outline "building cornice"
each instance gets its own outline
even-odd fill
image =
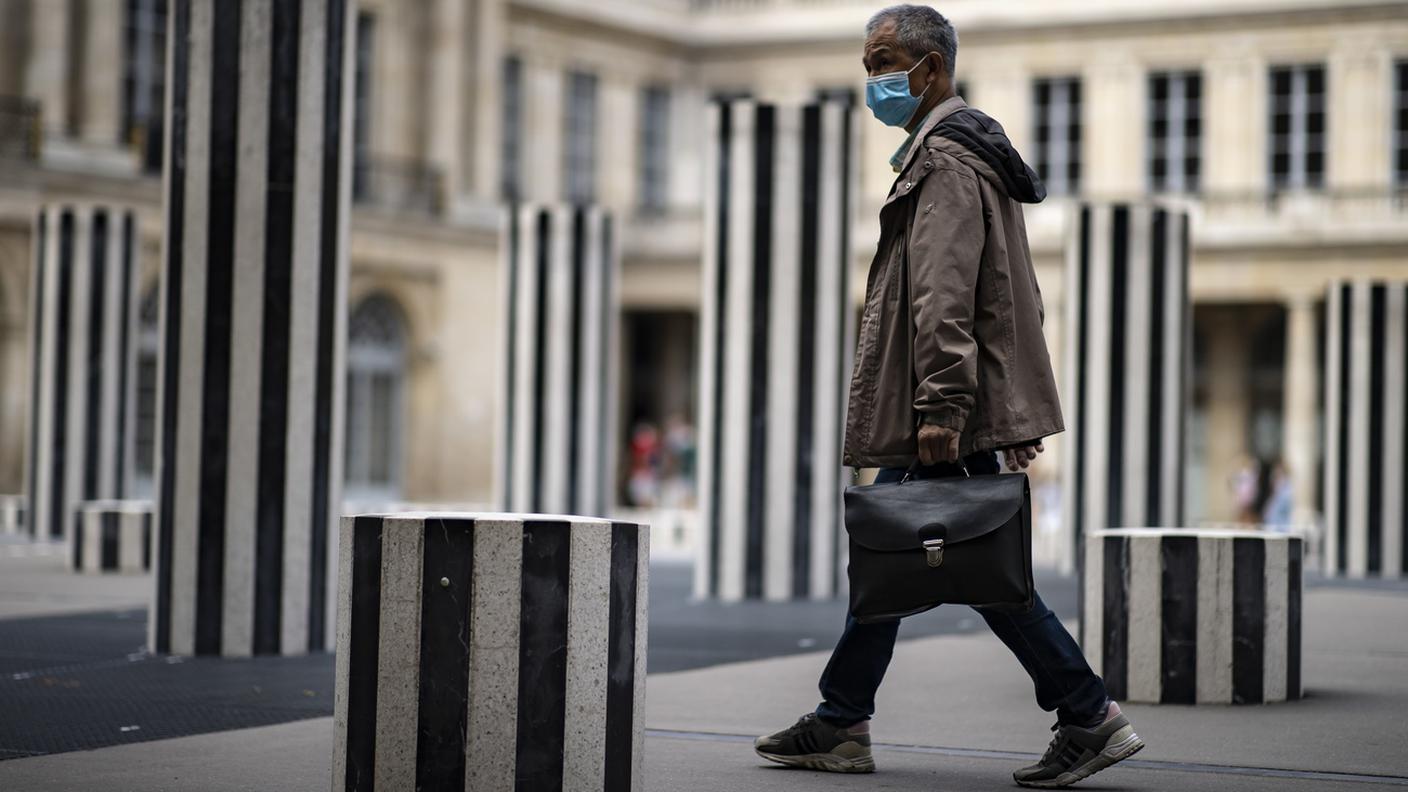
[[[1036,36],[1078,36],[1115,32],[1168,32],[1170,24],[1182,29],[1267,25],[1282,26],[1331,22],[1338,24],[1408,18],[1408,5],[1398,0],[1358,0],[1329,7],[1321,0],[1181,0],[1177,3],[1136,3],[1125,0],[1010,0],[996,4],[987,0],[952,0],[942,9],[967,40],[985,43]],[[709,0],[699,0],[690,11],[671,3],[592,2],[588,0],[513,0],[511,8],[599,28],[604,32],[642,37],[704,54],[760,47],[855,42],[870,14],[883,5],[877,3],[762,0],[723,0],[713,7]]]

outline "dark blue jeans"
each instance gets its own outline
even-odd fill
[[[1075,640],[1037,595],[1032,608],[1023,614],[974,608],[996,635],[1015,655],[1034,682],[1037,702],[1044,711],[1056,711],[1061,722],[1083,724],[1101,717],[1108,697],[1103,681],[1093,673]],[[892,657],[900,621],[861,624],[848,614],[845,628],[822,675],[819,685],[823,700],[815,712],[822,718],[843,727],[869,718],[875,712],[875,696]],[[982,452],[965,457],[964,462],[971,475],[996,473],[1001,469],[994,452]],[[932,478],[963,475],[961,468],[951,462],[916,468],[915,478]],[[889,468],[880,470],[876,483],[898,481],[905,469]]]

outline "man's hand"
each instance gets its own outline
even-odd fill
[[[1043,444],[1039,441],[1033,444],[1004,449],[1003,453],[1008,469],[1015,472],[1019,467],[1025,469],[1044,449]]]
[[[960,433],[950,428],[928,423],[921,423],[918,430],[918,450],[921,463],[925,465],[931,465],[939,461],[954,462],[958,460],[958,454]]]

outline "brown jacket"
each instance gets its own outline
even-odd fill
[[[1038,178],[1016,153],[999,124],[955,96],[937,106],[922,125],[880,214],[881,238],[870,268],[849,397],[842,462],[852,467],[903,467],[916,459],[918,423],[926,421],[961,430],[960,455],[1034,441],[1064,430],[1056,385],[1042,329],[1044,310],[1029,251],[1021,202],[1036,203],[1046,195]]]

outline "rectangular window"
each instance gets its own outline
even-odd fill
[[[1195,71],[1154,73],[1149,78],[1148,139],[1146,149],[1146,164],[1149,189],[1154,192],[1190,193],[1198,191],[1200,182],[1201,106],[1201,74]]]
[[[1081,81],[1075,77],[1037,79],[1034,84],[1034,139],[1036,143],[1036,156],[1035,169],[1052,195],[1071,194],[1079,192],[1081,173],[1080,151],[1082,134],[1081,123]]]
[[[1272,190],[1318,188],[1324,185],[1326,143],[1325,86],[1325,68],[1321,65],[1274,66],[1270,71],[1269,132],[1269,162],[1270,182]]]
[[[159,173],[162,168],[167,0],[127,0],[125,20],[123,81],[122,132],[123,140],[135,150],[140,159],[143,170],[148,173]]]
[[[501,153],[500,192],[503,198],[512,202],[521,198],[521,171],[523,87],[523,63],[517,56],[509,56],[503,62]]]
[[[640,208],[647,213],[658,213],[664,210],[667,204],[668,174],[669,157],[668,152],[669,126],[669,90],[663,86],[651,86],[643,89],[641,96],[640,129],[640,184],[639,188]]]
[[[366,199],[370,185],[370,142],[371,76],[373,63],[375,19],[370,13],[362,12],[357,15],[355,35],[354,94],[352,144],[353,198]]]
[[[1393,140],[1394,169],[1395,183],[1400,189],[1408,187],[1408,59],[1395,63],[1394,135]]]
[[[596,196],[596,174],[595,170],[596,132],[597,80],[596,75],[580,72],[570,72],[569,78],[567,105],[565,116],[564,143],[564,196],[567,201],[579,204],[592,203]]]

